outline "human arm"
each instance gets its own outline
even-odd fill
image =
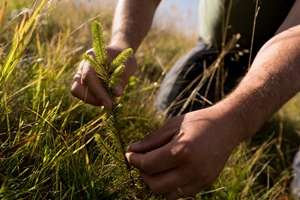
[[[297,47],[300,43],[300,19],[300,1],[296,0],[287,17],[277,31],[275,36],[264,45],[258,53],[247,75],[236,90],[224,101],[225,105],[228,102],[243,101],[243,94],[248,93],[253,94],[251,98],[247,98],[242,104],[244,105],[244,109],[241,110],[249,109],[253,111],[257,109],[257,113],[263,112],[257,116],[248,118],[250,119],[254,118],[255,123],[249,126],[255,125],[259,127],[263,123],[289,99],[296,93],[299,91],[299,80],[297,84],[297,77],[300,81],[300,63],[298,59],[300,54],[297,50]],[[290,84],[295,80],[296,84]],[[235,98],[239,95],[242,98]],[[248,113],[243,111],[240,113]],[[255,107],[250,105],[256,105]]]
[[[136,51],[149,30],[150,29],[155,11],[159,4],[160,0],[120,0],[117,6],[114,19],[111,41],[107,47],[108,54],[111,60],[123,50],[127,48],[132,48]],[[97,106],[101,106],[103,105],[108,108],[111,108],[112,104],[112,97],[110,97],[89,62],[85,61],[82,61],[76,74],[75,74],[71,89],[73,95],[87,103]],[[137,65],[133,55],[127,62],[119,84],[114,90],[114,94],[117,96],[121,96],[130,76],[135,72]]]
[[[277,110],[300,90],[300,26],[296,26],[277,35],[264,45],[256,57],[248,73],[232,94],[217,104],[209,108],[193,112],[170,120],[160,129],[140,142],[132,145],[127,154],[127,158],[131,164],[141,170],[142,176],[153,191],[166,194],[169,199],[174,199],[184,196],[192,196],[211,183],[215,180],[223,168],[227,159],[234,148],[241,142],[255,134],[259,129]]]
[[[296,26],[277,35],[264,45],[258,54],[246,76],[234,92],[219,104],[230,110],[235,110],[240,117],[244,122],[247,132],[250,136],[271,116],[285,103],[297,93],[300,89],[300,26]]]
[[[151,27],[154,15],[155,12],[161,0],[120,0],[118,4],[116,9],[112,31],[112,38],[109,46],[115,46],[119,48],[132,48],[136,51],[144,38],[147,34]]]

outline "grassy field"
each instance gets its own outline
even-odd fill
[[[120,155],[112,143],[110,131],[103,127],[103,113],[101,109],[86,105],[72,97],[69,90],[73,75],[83,53],[91,47],[90,22],[97,18],[104,25],[106,41],[109,40],[112,12],[82,7],[79,9],[68,0],[58,1],[38,1],[33,5],[25,0],[0,1],[0,186],[0,199],[10,200],[15,199],[164,199],[152,194],[140,180],[137,172],[133,170],[132,173],[137,182],[134,188],[128,187],[129,178],[123,165],[113,158]],[[197,199],[236,200],[265,200],[269,199],[280,200],[291,199],[289,185],[292,178],[291,163],[299,143],[297,133],[300,129],[299,98],[295,98],[270,120],[255,138],[239,146],[231,157],[222,174],[215,184],[198,195]],[[154,109],[153,100],[163,74],[185,51],[191,47],[194,42],[173,32],[153,30],[138,53],[139,70],[131,80],[124,98],[123,107],[120,114],[122,134],[126,144],[136,141],[162,124],[164,117]]]

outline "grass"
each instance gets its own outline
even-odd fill
[[[55,3],[49,7],[48,1],[38,1],[33,5],[27,1],[15,0],[0,3],[0,114],[0,199],[135,199],[163,199],[153,194],[140,182],[137,171],[131,171],[138,182],[135,192],[129,187],[127,171],[120,167],[117,160],[113,156],[117,150],[111,141],[113,135],[104,125],[105,121],[101,110],[84,104],[71,96],[69,89],[72,77],[83,53],[92,46],[92,38],[89,29],[90,23],[95,17],[103,23],[105,40],[109,40],[109,31],[112,18],[110,11],[89,10],[84,7],[78,9],[68,0]],[[296,134],[300,127],[299,108],[299,98],[296,97],[265,125],[255,138],[239,146],[231,157],[222,174],[215,184],[198,195],[198,199],[261,200],[273,199],[280,200],[291,199],[289,192],[289,185],[292,177],[291,164],[295,152],[298,148],[298,140]],[[135,77],[131,80],[123,99],[123,106],[120,114],[120,127],[125,144],[130,144],[161,125],[164,119],[153,107],[153,99],[162,76],[178,57],[191,47],[192,41],[175,33],[153,30],[137,55],[140,67]],[[21,10],[21,8],[34,6],[34,10]]]

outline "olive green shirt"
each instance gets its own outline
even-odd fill
[[[240,33],[242,37],[239,43],[244,48],[250,48],[254,22],[256,10],[255,8],[257,0],[200,0],[200,9],[199,13],[200,17],[200,38],[209,45],[220,47],[222,43],[225,33],[227,37],[226,39],[231,38],[233,34]],[[265,42],[273,36],[288,14],[293,5],[296,0],[259,0],[259,8],[256,20],[254,39],[254,50],[258,50]]]

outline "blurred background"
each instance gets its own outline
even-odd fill
[[[180,33],[184,34],[186,36],[196,38],[197,37],[198,27],[198,0],[190,0],[186,1],[180,0],[163,0],[157,12],[155,17],[154,26],[159,27],[159,29],[169,30],[173,30]],[[118,0],[75,0],[78,7],[82,4],[87,4],[87,6],[96,6],[114,9],[115,6]]]

